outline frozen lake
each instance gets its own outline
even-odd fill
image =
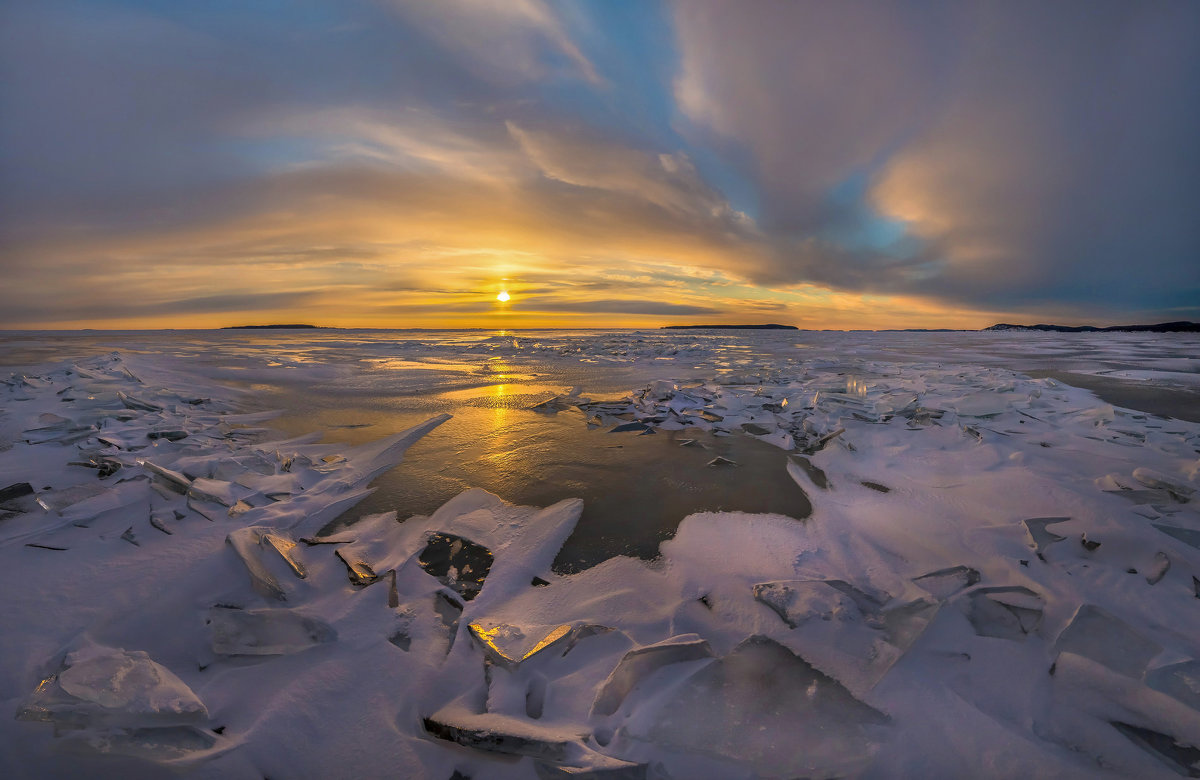
[[[711,450],[679,450],[674,432],[663,439],[604,435],[608,430],[580,425],[579,415],[530,414],[528,408],[572,386],[594,397],[616,397],[663,376],[689,383],[745,371],[784,373],[814,361],[850,378],[867,361],[992,366],[1055,379],[1091,390],[1110,404],[1200,422],[1200,340],[1194,336],[1129,334],[953,333],[762,331],[200,331],[11,334],[0,347],[0,365],[19,367],[35,362],[121,351],[144,354],[253,391],[252,405],[286,412],[271,425],[293,436],[323,430],[327,440],[358,444],[413,425],[434,413],[449,412],[454,418],[408,453],[405,466],[378,480],[379,491],[352,513],[397,510],[403,516],[428,513],[467,487],[481,487],[519,504],[544,505],[572,496],[585,499],[584,517],[558,559],[567,571],[620,553],[651,557],[684,516],[702,510],[772,511],[803,518],[810,511],[804,493],[784,472],[785,453],[743,436],[704,440]],[[746,490],[744,471],[701,469],[717,454],[733,459],[753,474],[754,490]]]
[[[1181,773],[1200,759],[1199,665],[1200,521],[1191,499],[1200,478],[1200,337],[1185,334],[730,331],[301,331],[0,333],[0,364],[5,366],[0,487],[29,483],[32,494],[0,502],[0,587],[12,595],[13,617],[0,642],[0,700],[27,719],[55,721],[59,731],[18,720],[0,726],[4,776],[156,776],[164,763],[207,778],[380,773],[403,762],[416,776],[545,777],[603,768],[630,777],[736,777],[948,775],[1121,776]],[[433,571],[437,533],[487,549],[495,561],[475,600],[462,599],[466,570]],[[195,718],[136,717],[111,701],[167,695]],[[151,691],[114,690],[105,669],[149,670],[148,663],[173,675]],[[59,698],[44,706],[30,692],[51,677]],[[764,666],[780,692],[774,699],[753,687]],[[319,746],[297,739],[308,724],[319,724]],[[346,695],[370,702],[352,719]],[[333,543],[288,547],[323,534]]]

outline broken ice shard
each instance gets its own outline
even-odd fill
[[[1042,620],[1044,601],[1038,594],[1027,588],[1019,586],[980,588],[967,595],[967,616],[978,635],[1023,642],[1028,634],[1036,630]]]
[[[125,407],[132,410],[143,411],[163,411],[163,406],[155,403],[143,400],[125,393],[121,391],[117,391],[117,395]]]
[[[377,574],[369,563],[339,548],[335,554],[343,563],[346,567],[351,584],[357,587],[366,587],[381,579],[381,575]]]
[[[1147,673],[1145,679],[1147,686],[1170,696],[1200,712],[1200,661],[1191,660],[1158,668]]]
[[[187,492],[188,496],[199,501],[206,501],[220,504],[227,507],[232,507],[237,503],[238,499],[234,484],[226,481],[203,478],[198,478],[192,482]]]
[[[1124,622],[1097,606],[1090,604],[1082,604],[1066,628],[1061,632],[1054,645],[1055,653],[1068,652],[1085,657],[1123,675],[1140,678],[1149,663],[1162,649],[1157,643],[1142,636]]]
[[[68,734],[62,745],[65,750],[90,753],[97,753],[107,756],[130,756],[150,761],[179,766],[180,759],[185,759],[193,754],[212,749],[218,742],[217,734],[209,730],[192,726],[157,727],[110,730],[102,733],[86,732],[78,734]]]
[[[207,717],[207,709],[191,689],[169,670],[155,662],[144,651],[130,651],[98,646],[89,646],[68,654],[60,670],[42,681],[34,692],[19,708],[17,718],[21,720],[48,721],[63,729],[77,729],[91,727],[111,727],[115,728],[182,725],[202,723]]]
[[[741,643],[728,655],[697,671],[663,704],[652,720],[642,720],[635,716],[627,727],[632,735],[670,749],[700,753],[747,764],[758,775],[777,777],[817,776],[831,777],[855,774],[868,767],[880,743],[878,729],[890,721],[887,716],[855,698],[845,687],[778,643],[766,637],[754,636]]]
[[[935,571],[915,578],[912,581],[938,599],[944,599],[979,582],[981,577],[979,571],[969,567],[961,565]]]
[[[1195,488],[1185,484],[1179,480],[1173,479],[1161,473],[1145,467],[1139,467],[1132,472],[1132,476],[1143,485],[1152,489],[1161,489],[1169,491],[1179,498],[1187,499],[1195,493]]]
[[[168,441],[180,441],[188,436],[187,432],[179,429],[165,429],[163,430],[152,430],[146,434],[148,439],[154,440],[159,439],[164,439]]]
[[[795,628],[809,619],[816,618],[823,620],[857,621],[862,619],[861,611],[853,598],[829,582],[818,580],[791,580],[755,584],[753,590],[754,598],[774,610],[790,628]]]
[[[418,562],[425,571],[456,592],[465,600],[472,600],[480,591],[492,565],[493,555],[489,549],[466,538],[446,533],[433,533],[419,555]]]
[[[250,576],[252,585],[257,592],[266,597],[284,601],[286,595],[278,580],[267,567],[263,552],[264,546],[274,551],[297,577],[304,578],[304,568],[293,558],[295,543],[280,532],[267,532],[260,528],[248,527],[231,532],[226,540],[244,564]]]
[[[60,490],[38,494],[37,503],[47,511],[60,512],[67,508],[104,493],[108,490],[108,485],[90,484],[78,485]]]
[[[507,624],[472,623],[467,626],[472,635],[483,648],[487,657],[493,662],[513,669],[522,662],[550,647],[569,639],[573,628],[569,623],[551,626],[527,626],[523,627]]]
[[[637,683],[658,669],[668,665],[712,657],[713,653],[707,641],[694,634],[682,634],[652,645],[637,648],[628,652],[600,688],[592,706],[591,714],[606,716],[614,714]]]
[[[5,502],[34,493],[32,486],[27,482],[19,482],[0,489],[0,502]]]
[[[526,720],[494,713],[475,714],[451,706],[423,719],[424,728],[432,736],[484,751],[521,756],[528,756],[559,763],[567,758],[569,741],[562,731],[542,726]]]
[[[214,606],[209,612],[207,621],[211,632],[213,652],[222,655],[284,655],[298,652],[317,645],[335,641],[337,636],[336,631],[324,622],[298,614],[291,610],[278,608],[246,610]]]
[[[1200,549],[1200,531],[1192,529],[1166,525],[1164,524],[1152,523],[1153,527],[1162,532],[1190,546]]]
[[[186,494],[191,485],[191,480],[180,473],[157,465],[147,460],[138,460],[139,464],[150,473],[155,481],[175,492],[182,494]]]
[[[1047,526],[1071,520],[1069,517],[1044,517],[1024,520],[1024,523],[1034,544],[1037,555],[1041,557],[1048,546],[1056,542],[1063,541],[1066,537],[1058,535],[1047,530]]]
[[[1134,743],[1162,761],[1178,774],[1190,777],[1200,777],[1200,749],[1180,741],[1170,735],[1117,721],[1110,721],[1111,725]]]
[[[622,432],[644,432],[653,430],[650,425],[640,422],[631,422],[629,423],[620,424],[610,429],[609,433]]]

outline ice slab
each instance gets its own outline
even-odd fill
[[[840,588],[832,582],[820,580],[792,580],[756,584],[753,589],[754,598],[774,610],[791,629],[810,619],[831,620],[842,622],[858,622],[864,619],[857,602],[846,591],[852,588],[848,583],[837,581],[845,588]],[[871,601],[870,597],[860,592],[860,600]]]
[[[640,681],[655,671],[667,665],[709,658],[713,656],[709,643],[695,634],[685,634],[672,637],[661,642],[632,650],[626,653],[613,671],[598,690],[591,709],[593,715],[609,716],[615,713],[630,692]]]
[[[314,646],[335,641],[338,633],[323,621],[300,614],[288,609],[259,609],[247,610],[213,606],[208,612],[207,623],[210,629],[212,651],[220,655],[282,655],[296,653]]]
[[[61,670],[43,680],[33,694],[23,702],[17,714],[18,720],[51,721],[64,730],[93,727],[135,727],[193,725],[205,722],[208,714],[206,707],[189,687],[168,669],[151,660],[147,653],[90,645],[66,655]]]
[[[456,706],[449,706],[422,720],[424,728],[432,736],[478,750],[520,756],[528,756],[560,764],[567,760],[569,745],[578,738],[562,730],[544,726],[524,719],[492,713],[473,713]]]
[[[1116,721],[1110,721],[1113,727],[1135,744],[1141,747],[1160,760],[1174,772],[1189,777],[1200,777],[1200,748],[1181,742],[1174,737],[1154,730]]]
[[[1157,523],[1152,523],[1154,528],[1194,548],[1200,549],[1200,530]]]
[[[1078,608],[1069,624],[1065,627],[1056,640],[1054,647],[1055,653],[1070,652],[1092,660],[1118,673],[1133,677],[1141,677],[1149,663],[1162,649],[1158,643],[1141,635],[1124,622],[1098,606],[1091,604],[1083,604]]]
[[[25,496],[33,494],[33,489],[29,482],[18,482],[0,489],[0,503],[5,502]]]
[[[494,662],[504,666],[515,667],[524,661],[553,646],[570,641],[575,627],[569,624],[549,625],[528,625],[522,626],[485,621],[469,623],[468,627],[473,637],[484,650],[487,657]]]
[[[1147,673],[1145,679],[1147,686],[1166,694],[1185,704],[1195,710],[1200,711],[1200,660],[1190,660],[1157,668]]]
[[[889,723],[889,717],[852,696],[842,685],[778,643],[760,635],[745,640],[726,656],[697,671],[650,717],[641,718],[636,711],[626,727],[632,736],[677,751],[693,752],[742,763],[762,777],[789,777],[834,778],[866,770],[886,736],[881,727]]]
[[[268,561],[272,557],[277,558],[296,578],[304,578],[307,572],[295,556],[296,544],[284,532],[256,527],[248,527],[233,531],[225,539],[242,562],[248,572],[254,590],[265,597],[281,601],[286,600],[286,593],[276,576],[269,568]]]
[[[382,575],[376,573],[372,565],[353,552],[345,549],[338,549],[333,553],[345,565],[350,583],[356,587],[366,587],[380,580]]]
[[[1041,518],[1033,518],[1023,521],[1033,542],[1035,551],[1040,558],[1048,546],[1059,541],[1063,541],[1066,537],[1054,533],[1048,530],[1048,526],[1069,521],[1070,517],[1045,517]]]
[[[192,726],[170,726],[113,730],[98,732],[69,733],[61,740],[63,749],[72,752],[113,756],[128,756],[168,766],[174,769],[185,769],[196,757],[212,755],[220,739],[213,731]]]
[[[1022,642],[1040,626],[1043,615],[1044,599],[1034,591],[1021,586],[979,588],[966,594],[967,618],[980,636],[1005,639]]]
[[[1181,479],[1173,478],[1153,469],[1146,467],[1138,467],[1132,472],[1132,476],[1143,485],[1152,489],[1163,489],[1175,494],[1180,498],[1186,499],[1195,494],[1195,487],[1184,483]]]
[[[973,568],[961,565],[933,571],[912,579],[914,583],[938,599],[946,599],[958,592],[977,584],[981,578],[980,572]]]

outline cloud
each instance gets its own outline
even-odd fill
[[[275,318],[338,324],[568,323],[576,313],[607,324],[675,317],[760,317],[836,323],[984,323],[994,314],[1073,312],[1098,320],[1200,316],[1200,225],[1194,218],[1200,198],[1200,8],[1194,4],[730,3],[693,0],[671,6],[674,40],[633,41],[657,26],[624,33],[605,9],[535,2],[363,0],[275,9],[252,5],[80,3],[67,0],[14,0],[0,11],[0,324],[227,324],[228,316],[262,309]],[[513,307],[495,306],[500,287],[514,291]]]
[[[671,303],[651,300],[617,299],[571,301],[557,301],[534,297],[514,302],[514,308],[518,307],[532,311],[545,312],[662,315],[674,316],[697,315],[716,315],[722,313],[722,309],[691,304]]]
[[[764,194],[761,225],[778,251],[764,280],[806,279],[849,289],[922,293],[982,306],[1092,303],[1094,311],[1166,307],[1200,299],[1200,223],[1194,218],[1200,198],[1200,153],[1192,139],[1200,136],[1200,6],[1189,3],[920,4],[804,3],[734,5],[703,0],[675,5],[682,64],[675,95],[698,135],[740,150],[746,172]],[[908,233],[906,246],[848,246],[830,238],[830,227],[841,222]],[[842,196],[858,178],[864,186],[848,200]]]
[[[423,29],[450,52],[471,62],[474,70],[485,79],[502,84],[533,80],[544,77],[554,64],[546,55],[551,52],[570,62],[580,76],[594,84],[601,82],[593,65],[568,34],[552,6],[540,0],[439,0],[436,4],[418,0],[391,0],[391,5],[407,20]]]

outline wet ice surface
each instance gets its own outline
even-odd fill
[[[1083,389],[1015,372],[1064,372],[1173,391],[1170,402],[1187,414],[1200,364],[1196,337],[1131,334],[906,334],[577,332],[435,333],[336,332],[7,335],[0,356],[15,372],[0,388],[0,585],[8,600],[0,635],[2,776],[158,777],[169,767],[195,777],[331,776],[506,777],[1186,776],[1200,772],[1200,515],[1200,425],[1109,404]]]

